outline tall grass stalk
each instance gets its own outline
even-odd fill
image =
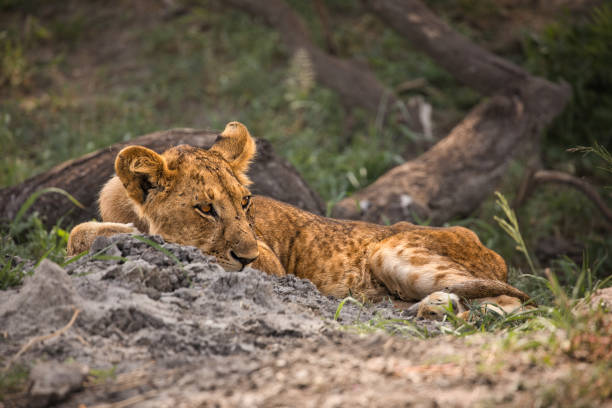
[[[84,208],[84,206],[74,197],[63,189],[55,187],[48,187],[39,190],[31,194],[22,205],[18,211],[14,219],[11,224],[11,226],[17,225],[21,219],[27,211],[35,202],[39,197],[45,194],[52,193],[58,193],[63,195],[69,199],[73,204],[80,208]]]
[[[499,192],[495,192],[496,198],[497,196],[496,204],[503,212],[506,219],[494,215],[495,220],[506,233],[514,240],[517,245],[516,248],[519,252],[523,253],[528,263],[531,272],[535,275],[537,274],[536,268],[527,248],[521,233],[515,212],[511,209],[509,204],[505,197]]]

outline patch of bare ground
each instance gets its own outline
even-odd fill
[[[235,406],[374,407],[416,406],[420,407],[527,406],[572,406],[577,402],[586,402],[588,406],[606,406],[605,402],[591,397],[582,401],[567,392],[568,383],[574,383],[585,394],[592,386],[581,377],[586,375],[589,383],[596,379],[587,374],[591,367],[585,363],[575,363],[566,358],[553,364],[538,363],[533,354],[528,352],[508,353],[491,346],[501,341],[498,335],[485,335],[464,339],[446,336],[425,340],[391,338],[385,334],[366,338],[340,336],[314,341],[298,341],[288,350],[274,355],[258,356],[246,359],[239,357],[210,360],[202,364],[156,371],[154,366],[126,374],[112,383],[96,387],[86,387],[83,392],[74,396],[65,407],[77,402],[95,406],[122,406],[121,403],[157,407]],[[122,397],[115,405],[94,405],[110,395]]]

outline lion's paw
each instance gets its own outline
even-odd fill
[[[420,301],[416,306],[418,305],[416,316],[419,318],[423,318],[431,320],[442,320],[448,311],[451,311],[457,315],[463,315],[466,310],[460,299],[456,294],[438,291],[432,293]]]

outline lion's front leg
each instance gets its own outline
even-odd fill
[[[277,276],[284,276],[287,274],[284,268],[276,255],[272,250],[264,241],[258,240],[257,242],[258,246],[259,254],[258,258],[253,262],[252,267],[260,270],[269,274]]]
[[[110,236],[122,233],[139,233],[140,231],[131,224],[127,224],[108,222],[97,222],[93,221],[80,224],[73,228],[68,239],[67,256],[74,256],[85,251],[89,250],[95,239],[99,236]]]

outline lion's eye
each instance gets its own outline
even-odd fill
[[[206,215],[211,216],[209,215],[214,215],[215,213],[213,206],[210,204],[198,204],[200,205],[195,205],[194,208],[200,215]]]
[[[248,206],[250,202],[251,197],[250,196],[246,196],[242,198],[241,204],[244,210],[245,209],[248,207]]]

